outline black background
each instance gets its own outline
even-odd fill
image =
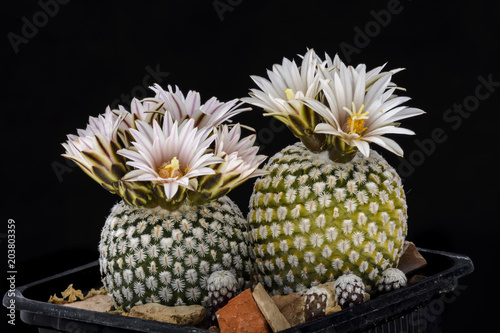
[[[5,236],[8,219],[14,219],[16,227],[16,285],[21,285],[97,259],[100,230],[111,207],[119,199],[102,189],[79,169],[67,166],[60,143],[71,133],[86,125],[89,115],[98,116],[109,103],[124,102],[132,91],[142,98],[144,81],[149,85],[156,82],[148,77],[148,69],[161,71],[161,86],[178,85],[183,91],[198,90],[205,101],[213,95],[224,101],[245,96],[254,85],[249,76],[254,74],[264,76],[265,71],[284,57],[293,58],[312,47],[321,55],[338,53],[348,64],[366,63],[369,69],[387,62],[387,69],[405,67],[393,79],[412,99],[407,105],[424,109],[428,114],[404,121],[404,127],[415,130],[417,136],[396,138],[405,151],[405,162],[385,150],[381,152],[404,178],[409,210],[409,239],[421,247],[469,255],[475,264],[475,272],[459,281],[464,290],[454,302],[446,305],[444,332],[484,331],[493,321],[497,308],[486,304],[496,297],[499,220],[498,216],[499,182],[497,157],[499,122],[496,117],[500,91],[498,11],[489,2],[412,0],[390,1],[275,1],[221,0],[227,7],[216,8],[213,1],[63,1],[56,7],[49,7],[51,15],[43,14],[43,4],[54,1],[11,1],[2,7],[2,158],[3,226],[1,232]],[[235,119],[256,128],[263,153],[269,156],[296,140],[254,107],[253,112],[240,115]],[[229,193],[246,214],[253,180]],[[8,290],[5,278],[7,255],[5,238],[1,239],[1,295]],[[469,110],[460,115],[449,110],[465,103]],[[497,83],[489,88],[480,88],[480,77]],[[17,316],[16,327],[23,332],[29,331]],[[391,14],[383,16],[382,11],[393,5]],[[1,324],[8,320],[2,308]]]

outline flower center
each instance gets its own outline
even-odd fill
[[[295,98],[295,94],[292,89],[289,88],[285,90],[285,95],[286,93],[287,100],[294,100]]]
[[[368,127],[364,127],[365,121],[368,117],[369,112],[362,113],[364,107],[363,103],[357,112],[354,102],[352,102],[352,111],[346,107],[342,108],[351,116],[347,121],[348,134],[357,133],[355,134],[361,135]]]
[[[178,160],[177,157],[173,157],[171,161],[169,163],[165,162],[161,164],[161,165],[158,169],[158,173],[160,177],[165,179],[170,178],[176,178],[176,179],[183,176],[184,174],[180,169],[180,165]]]

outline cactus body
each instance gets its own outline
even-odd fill
[[[329,159],[327,153],[311,153],[301,142],[284,149],[269,160],[265,168],[269,173],[256,181],[251,199],[248,217],[252,230],[258,278],[273,294],[287,294],[293,292],[301,292],[314,285],[332,280],[349,271],[361,277],[367,286],[373,287],[384,269],[397,266],[407,231],[407,206],[400,178],[392,167],[375,151],[371,151],[369,159],[359,153],[348,163],[335,163]]]
[[[348,273],[341,276],[336,280],[334,284],[335,292],[335,297],[338,304],[344,309],[357,305],[361,304],[364,300],[364,294],[365,286],[360,277],[354,274],[348,272]]]
[[[117,306],[127,310],[136,305],[155,302],[169,306],[199,304],[208,306],[208,297],[207,280],[214,271],[229,270],[235,275],[241,288],[250,282],[252,274],[252,251],[248,225],[238,207],[227,197],[223,197],[199,206],[184,204],[172,212],[159,207],[151,209],[133,206],[120,202],[114,206],[101,233],[100,249],[100,267],[104,286]]]
[[[238,283],[235,277],[231,272],[227,271],[217,271],[212,273],[208,279],[207,284],[208,293],[210,300],[211,319],[213,324],[217,324],[216,312],[222,308],[234,297],[238,294]]]
[[[405,274],[400,270],[396,268],[389,268],[382,272],[382,276],[377,282],[376,286],[377,292],[381,293],[385,293],[394,290],[407,286],[407,278]]]
[[[330,296],[328,291],[324,288],[312,287],[305,293],[304,302],[304,316],[306,322],[325,316],[325,312],[328,305]]]

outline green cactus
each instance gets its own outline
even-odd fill
[[[159,207],[153,209],[131,206],[121,202],[115,205],[107,219],[102,232],[99,246],[101,271],[104,285],[115,304],[127,311],[133,306],[147,303],[156,302],[166,305],[182,305],[201,304],[208,306],[208,297],[207,280],[213,272],[224,270],[230,271],[237,277],[239,286],[243,288],[250,283],[253,268],[252,249],[248,225],[238,207],[227,196],[200,206],[183,205],[172,212]]]
[[[262,283],[278,294],[304,290],[313,285],[331,280],[349,270],[362,277],[367,285],[373,285],[385,268],[395,266],[399,260],[407,230],[407,207],[400,177],[378,153],[372,151],[368,159],[359,154],[348,163],[335,163],[329,159],[326,152],[319,154],[313,153],[306,149],[301,142],[284,149],[269,160],[265,168],[270,173],[256,182],[250,204],[248,219],[252,228],[252,238],[255,244],[256,265]]]
[[[283,149],[271,158],[265,168],[269,173],[256,181],[251,199],[248,220],[251,225],[258,278],[274,294],[302,292],[317,284],[333,280],[348,271],[360,276],[368,288],[374,288],[384,269],[397,266],[407,232],[407,205],[401,179],[385,159],[369,146],[373,143],[401,156],[403,152],[399,145],[384,134],[415,134],[411,131],[400,127],[399,120],[425,113],[418,109],[399,105],[410,98],[395,96],[396,87],[390,80],[400,69],[382,72],[383,65],[367,72],[365,65],[347,66],[336,56],[332,59],[327,55],[324,61],[311,49],[302,57],[301,66],[285,58],[281,65],[276,64],[268,73],[269,79],[256,76],[252,77],[260,89],[253,89],[244,101],[264,109],[266,115],[275,117],[283,122],[300,141]]]

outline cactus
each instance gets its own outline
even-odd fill
[[[373,284],[385,268],[395,264],[401,252],[406,233],[406,203],[400,180],[395,171],[374,151],[369,158],[358,157],[347,163],[329,163],[325,154],[315,154],[306,149],[301,142],[282,150],[280,154],[271,158],[266,168],[270,173],[256,182],[249,215],[255,247],[257,269],[266,285],[279,293],[306,290],[309,286],[332,280],[347,270],[354,272]]]
[[[196,304],[209,305],[208,277],[213,273],[222,270],[229,270],[236,276],[239,287],[248,286],[251,280],[252,264],[250,241],[247,224],[238,207],[227,197],[222,197],[217,200],[199,206],[183,205],[171,212],[162,208],[148,208],[131,206],[121,202],[115,205],[107,219],[102,232],[99,246],[101,271],[105,288],[117,305],[128,311],[133,306],[148,303],[161,303],[165,305],[189,305]]]
[[[381,278],[377,281],[376,286],[376,291],[380,293],[384,293],[404,287],[407,285],[407,278],[405,274],[400,270],[396,268],[388,268],[382,272]]]
[[[306,293],[305,291],[303,309],[305,322],[319,318],[325,316],[326,309],[329,305],[330,299],[330,294],[325,288],[311,287]]]
[[[211,274],[207,281],[208,294],[209,298],[211,314],[211,318],[212,324],[217,324],[216,312],[226,305],[231,299],[237,295],[239,290],[242,290],[241,286],[238,282],[235,276],[232,272],[227,270],[221,271],[216,271]]]
[[[239,108],[236,100],[225,103],[219,102],[215,97],[202,104],[199,93],[191,91],[185,96],[179,89],[167,91],[155,84],[156,97],[140,101],[133,99],[130,112],[121,106],[116,110],[107,109],[104,115],[90,118],[86,129],[78,131],[78,135],[68,135],[68,140],[63,145],[66,150],[64,156],[73,160],[93,179],[111,193],[119,195],[123,199],[114,206],[103,227],[99,246],[100,262],[103,284],[116,306],[128,311],[132,306],[153,302],[169,305],[200,304],[209,306],[207,280],[212,273],[221,270],[230,270],[235,276],[240,287],[248,284],[252,276],[253,263],[248,223],[237,206],[225,195],[247,179],[267,173],[257,168],[266,156],[257,155],[258,147],[254,147],[255,134],[242,138],[240,123],[229,126],[224,121],[249,108]]]
[[[366,65],[347,66],[336,56],[333,60],[327,55],[323,61],[312,49],[303,56],[300,68],[294,61],[284,59],[282,65],[274,65],[268,79],[256,76],[252,77],[261,90],[254,89],[244,101],[264,109],[265,113],[282,121],[300,141],[283,149],[270,158],[264,169],[270,172],[256,181],[251,199],[248,220],[251,226],[259,280],[274,294],[287,294],[293,292],[302,292],[315,285],[336,279],[348,271],[357,274],[369,288],[373,288],[385,269],[397,266],[407,232],[407,204],[401,180],[397,173],[380,154],[370,148],[370,143],[374,143],[398,155],[402,155],[402,149],[396,142],[382,135],[389,134],[414,134],[409,130],[400,127],[396,121],[424,113],[418,109],[399,106],[409,98],[395,96],[396,87],[390,80],[400,69],[382,72],[382,66],[366,72]]]
[[[335,294],[335,298],[338,304],[344,309],[357,305],[361,304],[364,300],[365,286],[361,278],[353,273],[347,272],[346,274],[342,275],[336,279],[334,284]]]

